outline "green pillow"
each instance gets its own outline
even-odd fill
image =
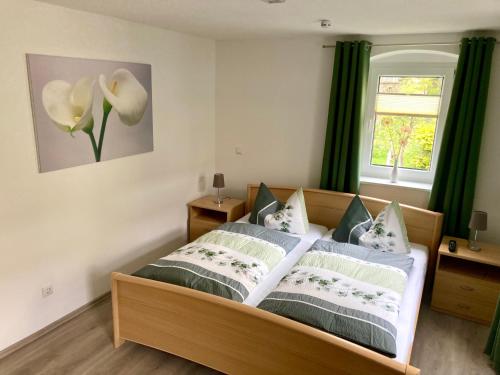
[[[359,237],[369,230],[373,222],[372,217],[357,194],[351,202],[347,210],[341,220],[339,225],[332,234],[333,241],[348,243],[359,245]]]
[[[265,218],[267,215],[275,213],[283,208],[283,204],[276,199],[272,193],[264,183],[261,183],[259,188],[253,208],[249,220],[250,223],[265,226]]]

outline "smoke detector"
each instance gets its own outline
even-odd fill
[[[321,20],[320,19],[320,24],[321,28],[326,29],[331,28],[332,24],[333,23],[329,20],[325,19]]]

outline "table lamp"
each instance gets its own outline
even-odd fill
[[[477,242],[477,235],[478,231],[483,231],[487,230],[487,212],[473,210],[471,216],[469,224],[470,233],[469,238],[469,249],[474,251],[478,251],[481,249]]]
[[[222,173],[215,173],[214,176],[213,183],[213,187],[218,189],[217,190],[217,198],[215,202],[216,203],[217,203],[219,207],[223,203],[223,199],[220,195],[220,189],[225,187],[224,178],[224,174]]]

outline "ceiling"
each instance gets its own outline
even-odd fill
[[[320,35],[352,34],[363,35],[411,34],[458,32],[474,30],[500,30],[500,0],[289,0],[281,4],[269,4],[261,0],[56,0],[38,0],[44,2],[106,15],[163,28],[220,40],[257,38],[275,36]],[[319,25],[319,19],[328,19],[332,21],[332,29],[322,30]]]

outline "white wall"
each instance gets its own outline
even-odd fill
[[[427,208],[430,195],[430,191],[418,188],[410,188],[389,183],[376,183],[360,182],[360,194],[363,195],[391,201],[394,200],[413,206],[423,208]]]
[[[242,196],[248,182],[264,181],[270,184],[313,186],[319,185],[325,128],[328,109],[333,59],[331,50],[321,49],[323,41],[320,37],[299,39],[260,40],[239,42],[226,41],[217,43],[216,106],[216,163],[218,170],[224,172],[229,187],[228,193]],[[235,155],[235,147],[240,147],[243,155]]]
[[[244,196],[246,183],[264,181],[269,184],[316,187],[319,183],[331,81],[334,49],[321,49],[322,44],[335,44],[335,40],[315,38],[239,41],[218,41],[216,45],[217,53],[216,97],[216,165],[218,170],[225,173],[229,195]],[[490,212],[490,229],[481,237],[500,243],[500,201],[496,197],[500,182],[500,171],[496,163],[500,156],[500,129],[497,123],[500,116],[500,108],[497,104],[500,98],[500,45],[494,53],[490,91],[479,171],[475,207]],[[429,195],[428,191],[381,185],[361,184],[360,193],[387,199],[394,198],[406,203],[423,207],[427,205]],[[462,35],[452,34],[363,37],[376,43],[457,42]],[[399,49],[431,49],[445,52],[458,53],[458,46],[441,46],[437,47],[373,47],[372,56]],[[233,149],[239,145],[244,155],[236,155]],[[500,34],[495,35],[500,41]]]
[[[214,170],[214,124],[215,42],[105,17],[26,0],[0,2],[0,253],[0,294],[2,298],[0,313],[0,350],[29,335],[109,290],[109,277],[112,270],[132,271],[185,241],[186,223],[186,202],[205,192],[198,186],[199,176],[210,176]],[[32,53],[148,63],[152,65],[153,86],[154,152],[43,174],[38,173],[25,58],[25,53]],[[56,292],[51,296],[42,300],[41,287],[52,283]]]

